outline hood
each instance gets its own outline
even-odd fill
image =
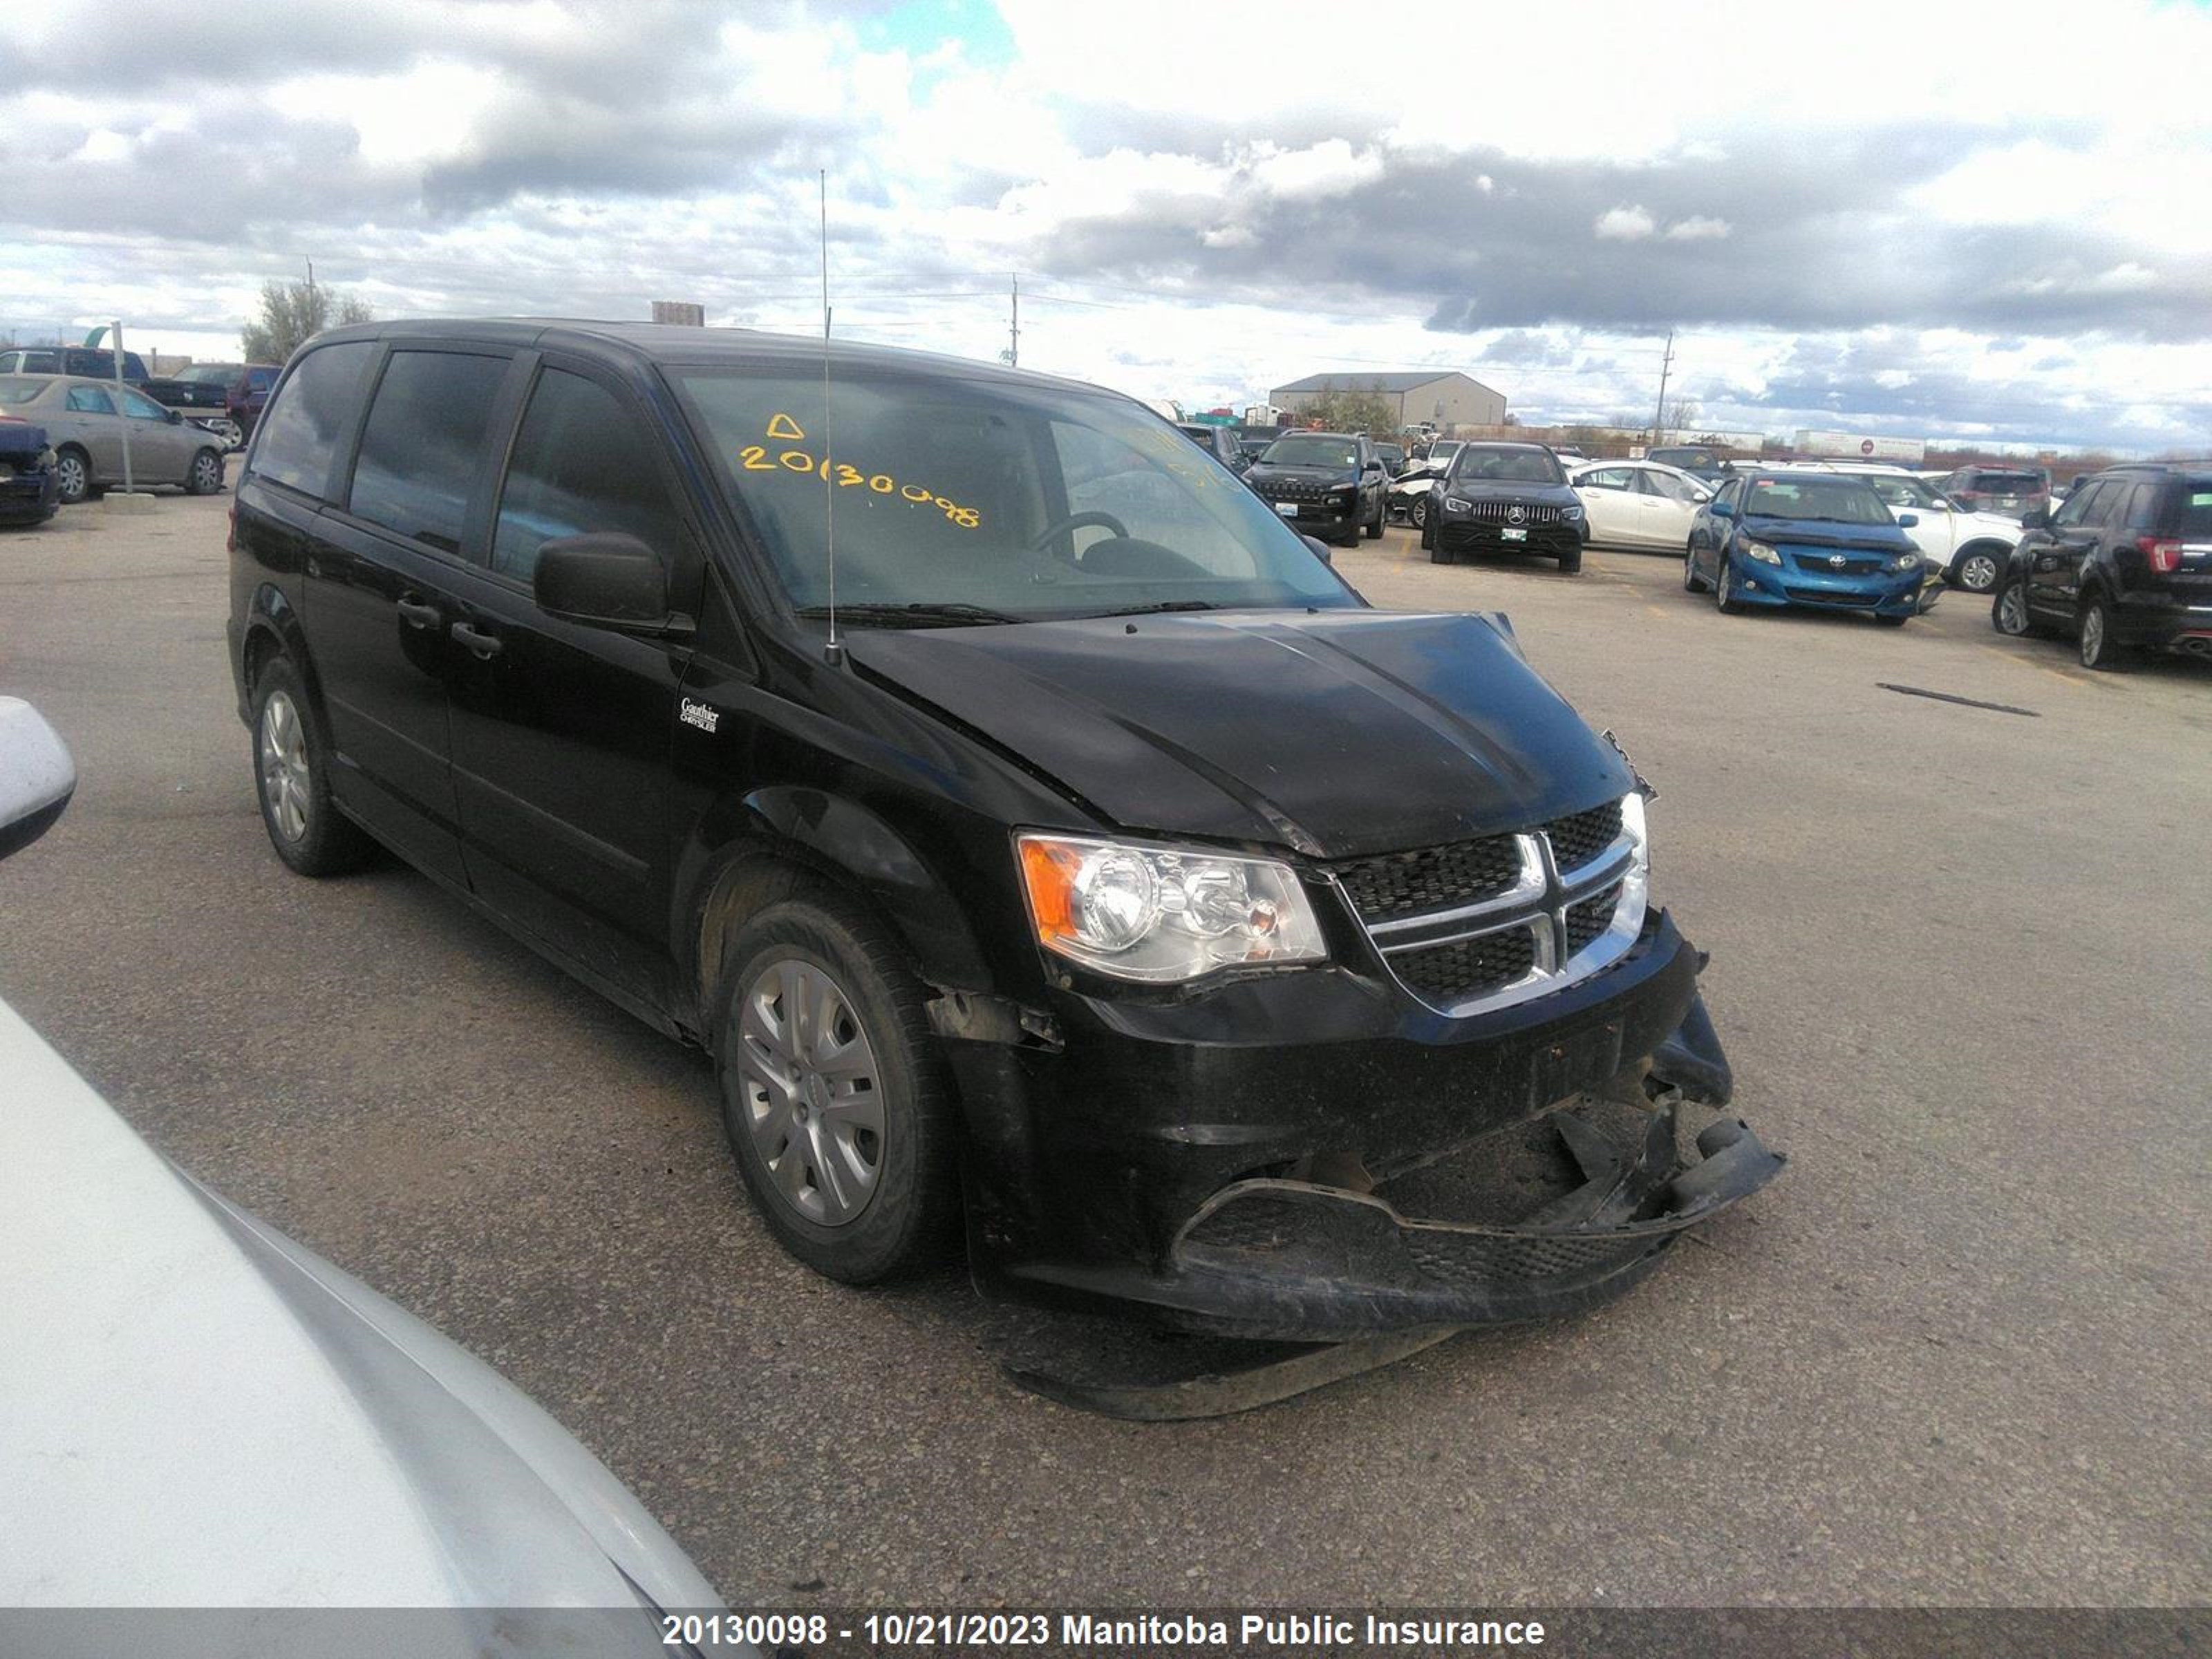
[[[607,1608],[599,1652],[661,1651],[640,1592],[666,1606],[714,1605],[714,1593],[665,1533],[592,1455],[511,1385],[452,1343],[311,1252],[185,1177],[152,1150],[10,1010],[0,1010],[0,1254],[9,1264],[10,1323],[37,1334],[0,1354],[0,1471],[10,1498],[0,1510],[0,1607]],[[499,1655],[532,1649],[519,1630],[491,1639],[456,1616],[452,1650]],[[413,1650],[449,1650],[425,1628]]]
[[[24,417],[0,415],[0,454],[9,457],[13,464],[26,464],[43,453],[49,445],[46,428]]]
[[[2017,543],[2024,532],[2022,524],[2018,519],[2001,514],[1976,510],[1954,513],[1954,517],[1962,532],[2002,538],[2010,543]]]
[[[1887,552],[1914,550],[1915,545],[1907,532],[1891,521],[1879,526],[1805,520],[1746,514],[1739,520],[1745,532],[1761,540],[1786,545],[1850,548]]]
[[[849,633],[847,649],[862,672],[951,715],[1041,771],[1115,827],[1158,835],[1282,847],[1330,860],[1443,843],[1544,822],[1624,794],[1633,782],[1625,763],[1523,660],[1503,617],[1342,611],[1252,611],[948,629]]]
[[[1305,483],[1350,483],[1357,481],[1360,475],[1357,467],[1255,462],[1248,471],[1248,477],[1261,480],[1293,481]]]
[[[1571,484],[1544,484],[1530,481],[1459,478],[1449,481],[1446,487],[1448,494],[1469,501],[1510,501],[1525,504],[1574,505],[1579,501]]]

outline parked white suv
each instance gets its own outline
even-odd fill
[[[1894,515],[1914,514],[1917,522],[1907,531],[1925,559],[1954,585],[1978,594],[1992,592],[2009,552],[2025,533],[2020,521],[2001,514],[1973,511],[1959,507],[1925,478],[1896,467],[1830,462],[1829,471],[1864,477],[1874,487]]]

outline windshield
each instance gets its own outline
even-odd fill
[[[176,377],[180,380],[202,383],[223,383],[234,379],[240,372],[239,366],[210,364],[188,367]]]
[[[1565,478],[1555,459],[1547,451],[1535,448],[1468,445],[1455,458],[1452,477],[1460,482],[1516,482],[1561,484]]]
[[[50,381],[41,378],[0,378],[0,405],[26,404],[36,398]]]
[[[1747,516],[1889,526],[1893,521],[1881,498],[1863,482],[1856,478],[1808,477],[1787,479],[1761,479],[1751,484],[1745,509]]]
[[[1269,465],[1322,466],[1349,470],[1357,465],[1357,447],[1352,438],[1322,434],[1305,434],[1279,439],[1267,448],[1261,459]]]
[[[730,492],[754,526],[785,592],[803,611],[829,602],[825,531],[834,524],[838,606],[972,606],[1024,620],[1164,606],[1341,607],[1358,603],[1296,532],[1222,465],[1147,411],[1109,396],[932,369],[847,371],[835,383],[825,444],[821,374],[747,368],[673,371]]]

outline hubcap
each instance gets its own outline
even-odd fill
[[[194,470],[196,482],[203,489],[212,490],[217,476],[217,465],[211,456],[202,455],[195,460]]]
[[[86,482],[85,469],[81,460],[73,455],[62,458],[58,467],[58,484],[60,494],[74,498],[82,493]]]
[[[1425,526],[1427,512],[1425,497],[1417,497],[1410,510],[1410,514],[1413,522],[1417,528]]]
[[[259,738],[259,762],[264,793],[278,830],[288,842],[297,842],[304,836],[308,819],[310,771],[301,717],[288,693],[279,690],[272,693],[264,706]]]
[[[2085,664],[2094,664],[2101,657],[2104,646],[2106,628],[2103,611],[2100,606],[2093,605],[2083,617],[2081,637],[2081,654]]]
[[[879,1183],[884,1150],[884,1119],[878,1066],[871,1042],[846,992],[824,969],[804,958],[787,957],[767,964],[746,991],[741,1006],[736,1057],[745,1110],[745,1127],[781,1200],[800,1216],[822,1226],[838,1227],[854,1221],[866,1209]]]
[[[2000,617],[2006,632],[2013,635],[2026,632],[2027,617],[2023,589],[2016,583],[2006,590],[2000,601]]]
[[[1994,585],[1996,571],[1994,559],[1988,555],[1978,554],[1968,557],[1960,567],[1960,576],[1961,583],[1968,591],[1978,592],[1985,592]]]

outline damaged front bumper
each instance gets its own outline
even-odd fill
[[[1133,1070],[1088,1118],[1066,1109],[1035,1114],[1066,1137],[1031,1140],[1030,1172],[1066,1174],[1030,1182],[994,1182],[981,1163],[970,1170],[971,1261],[984,1289],[1018,1299],[1133,1314],[1188,1333],[1304,1343],[1334,1343],[1422,1330],[1490,1326],[1574,1314],[1638,1284],[1682,1233],[1765,1184],[1783,1165],[1740,1121],[1719,1115],[1732,1097],[1732,1075],[1695,986],[1699,958],[1660,917],[1622,968],[1577,988],[1578,1011],[1527,1011],[1527,1024],[1443,1054],[1401,1041],[1331,1058],[1326,1045],[1296,1044],[1239,1059],[1214,1048],[1213,1088],[1179,1089],[1179,1115]],[[1046,1191],[1053,1200],[1028,1228],[1000,1193]],[[1067,1058],[1031,1053],[1031,1083]],[[1054,1109],[1098,1097],[1088,1091],[1046,1097]],[[1331,1109],[1288,1109],[1303,1089]]]

